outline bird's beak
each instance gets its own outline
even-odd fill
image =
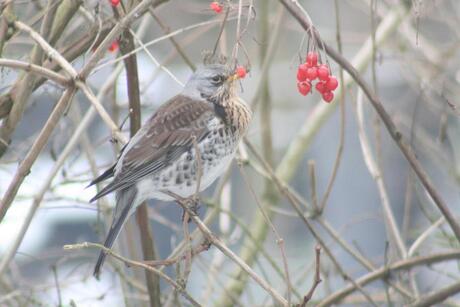
[[[237,73],[234,73],[234,74],[228,77],[227,82],[231,83],[232,82],[241,78],[239,76]]]

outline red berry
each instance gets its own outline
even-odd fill
[[[328,66],[324,64],[323,64],[318,67],[318,78],[323,81],[327,81],[329,78],[330,74]]]
[[[220,4],[219,2],[215,1],[214,1],[210,3],[210,8],[217,13],[221,13],[223,9],[223,8]]]
[[[298,91],[304,96],[305,96],[310,92],[311,88],[311,84],[308,82],[299,82],[297,83]]]
[[[306,59],[306,63],[311,67],[317,66],[318,60],[318,56],[317,52],[313,51],[312,51],[308,53]]]
[[[244,79],[247,73],[246,68],[242,66],[238,66],[236,69],[236,73],[238,77],[238,78],[242,79],[243,77]]]
[[[297,73],[297,80],[300,82],[302,82],[306,80],[307,78],[305,72],[299,69]]]
[[[318,75],[317,68],[315,67],[312,67],[308,68],[306,73],[308,81],[309,80],[314,80],[316,79]]]
[[[114,52],[118,50],[119,44],[118,40],[114,40],[108,48],[109,53],[110,52]]]
[[[338,81],[336,77],[334,76],[330,76],[329,79],[326,84],[326,89],[330,91],[334,91],[338,86]]]
[[[120,0],[110,0],[112,6],[118,6],[120,2]]]
[[[328,103],[332,101],[334,97],[334,95],[331,91],[327,91],[323,93],[322,92],[322,97],[324,101]]]
[[[322,94],[325,92],[326,92],[326,87],[324,86],[326,86],[324,82],[318,82],[315,87],[318,92]]]
[[[307,74],[308,68],[306,64],[300,64],[297,73],[297,80],[300,81],[305,81],[307,78]]]

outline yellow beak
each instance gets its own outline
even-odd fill
[[[236,73],[232,75],[227,79],[228,82],[232,82],[236,80],[240,79],[239,75]]]

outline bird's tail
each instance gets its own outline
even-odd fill
[[[127,220],[137,194],[137,188],[134,186],[117,191],[116,198],[116,206],[113,217],[112,224],[104,244],[105,247],[110,249],[113,245],[121,230],[124,224]],[[95,266],[93,275],[97,278],[99,278],[100,271],[107,255],[107,253],[102,250]]]

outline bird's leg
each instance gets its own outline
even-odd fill
[[[191,196],[193,197],[186,198],[176,199],[176,202],[183,207],[190,208],[190,213],[196,216],[200,207],[199,202],[199,198],[195,196]],[[188,216],[187,211],[185,208],[183,210],[182,219],[183,222],[185,218],[187,215],[188,222],[192,221],[191,220],[190,216]]]
[[[191,221],[191,219],[186,210],[187,209],[183,209],[182,214],[181,220],[184,221],[186,218],[187,220],[187,222],[190,223]]]
[[[194,215],[198,215],[198,211],[200,207],[200,201],[199,196],[195,195],[192,195],[194,196],[188,198],[188,204],[187,204],[191,211]]]
[[[199,200],[200,202],[199,195],[195,194],[189,197],[185,198],[178,195],[170,191],[166,190],[162,191],[162,192],[174,198],[176,202],[177,203],[182,207],[183,207],[182,221],[183,221],[186,215],[187,210],[184,208],[186,208],[190,209],[190,213],[194,215],[198,215],[199,205]],[[190,222],[190,216],[187,221]]]

